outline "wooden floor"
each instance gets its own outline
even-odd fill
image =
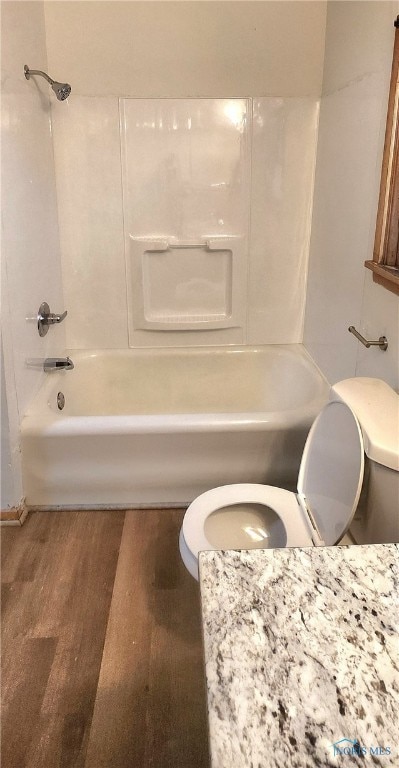
[[[178,548],[178,536],[183,510],[149,510],[121,512],[32,512],[22,528],[2,528],[2,767],[16,768],[206,768],[209,763],[198,585],[181,564]]]

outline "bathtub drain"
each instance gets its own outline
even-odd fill
[[[59,410],[61,410],[64,408],[65,402],[65,397],[63,393],[62,392],[58,392],[57,397],[57,405]]]

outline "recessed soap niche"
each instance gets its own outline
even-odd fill
[[[243,322],[245,272],[244,243],[240,237],[202,239],[195,243],[190,241],[183,242],[172,239],[159,240],[130,237],[130,276],[128,280],[130,287],[130,310],[132,330],[196,330],[240,327]]]

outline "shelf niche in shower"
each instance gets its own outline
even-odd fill
[[[199,238],[195,241],[177,241],[173,238],[157,239],[130,236],[130,250],[129,305],[132,330],[176,331],[181,330],[207,330],[238,327],[242,326],[244,310],[243,279],[244,262],[243,239],[238,237]]]

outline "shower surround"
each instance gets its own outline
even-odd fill
[[[236,344],[301,343],[302,335],[319,105],[316,98],[242,98],[144,99],[76,96],[65,104],[52,103],[52,114],[65,303],[68,308],[67,349],[115,349]],[[172,246],[201,246],[185,253]]]

